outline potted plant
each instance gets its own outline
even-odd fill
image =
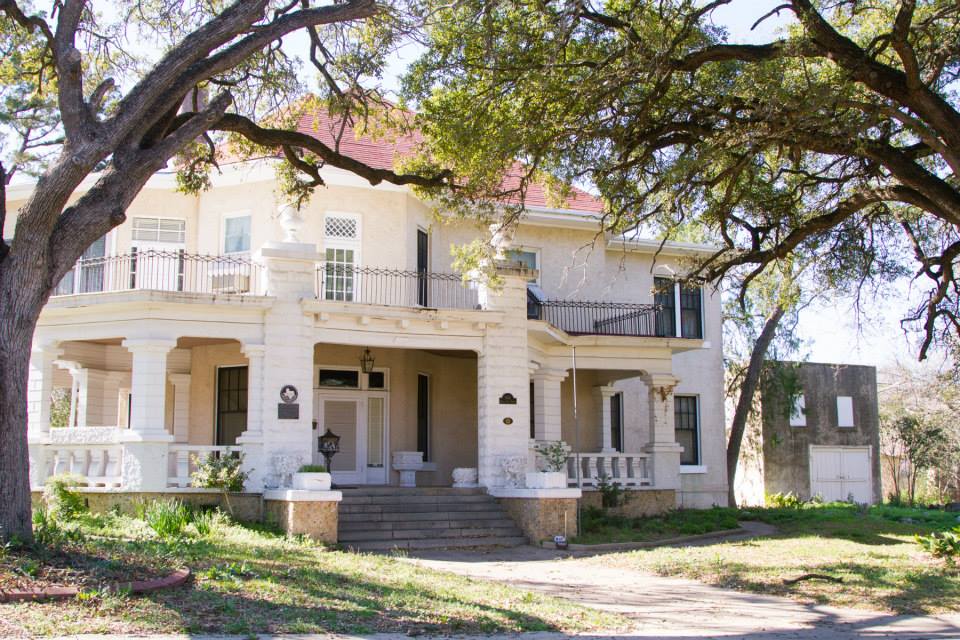
[[[538,455],[543,470],[526,473],[526,487],[534,489],[547,489],[566,488],[568,483],[567,474],[568,447],[561,441],[537,445],[534,449]]]
[[[326,466],[322,464],[310,464],[306,465],[302,465],[299,469],[293,476],[293,488],[299,490],[322,491],[326,491],[330,490],[332,481],[331,474],[327,472]]]

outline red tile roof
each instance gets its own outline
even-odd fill
[[[394,169],[396,159],[413,155],[423,139],[422,135],[417,131],[410,134],[396,136],[392,139],[374,139],[368,135],[357,136],[348,122],[339,136],[339,152],[375,168]],[[313,136],[332,148],[336,143],[343,121],[335,118],[322,111],[314,111],[300,116],[297,127],[298,131]],[[592,213],[601,213],[604,207],[601,200],[582,190],[574,187],[571,194],[561,208]],[[557,205],[551,202],[546,191],[540,184],[529,184],[525,200],[527,206],[553,208]],[[506,176],[503,185],[505,189],[514,188],[519,182],[519,173]]]

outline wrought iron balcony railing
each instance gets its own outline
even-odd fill
[[[422,271],[409,271],[385,268],[356,266],[326,262],[318,266],[316,274],[317,280],[317,297],[321,300],[338,301],[391,306],[435,308],[479,309],[478,294],[474,284],[464,281],[459,274]]]
[[[584,301],[553,301],[528,298],[528,318],[542,320],[572,335],[652,336],[665,335],[658,328],[660,311],[657,305],[629,303]]]
[[[153,290],[213,294],[259,294],[261,266],[244,256],[214,256],[189,254],[183,251],[134,250],[127,254],[81,259],[61,281],[54,292],[55,296],[131,290]]]

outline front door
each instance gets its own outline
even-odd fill
[[[248,366],[230,366],[217,368],[216,436],[216,446],[233,446],[237,444],[237,439],[247,428]]]
[[[325,462],[319,450],[319,439],[328,429],[339,437],[339,452],[332,457],[330,470],[334,482],[341,485],[360,484],[386,484],[387,478],[386,459],[386,429],[387,401],[386,394],[381,392],[351,391],[334,392],[317,390],[315,401],[315,415],[318,426],[313,448],[313,462],[318,465]]]

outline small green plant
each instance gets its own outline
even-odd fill
[[[568,449],[566,445],[561,441],[556,441],[548,444],[543,444],[535,446],[535,451],[543,458],[545,468],[551,472],[560,472],[565,471],[567,467]]]
[[[621,506],[627,502],[628,496],[626,492],[621,486],[611,482],[607,476],[604,474],[599,477],[598,481],[597,488],[601,495],[601,503],[604,508],[615,508]]]
[[[161,538],[167,539],[181,537],[191,520],[191,514],[189,508],[178,499],[157,500],[150,502],[144,510],[144,519],[148,526]]]
[[[917,543],[926,551],[936,558],[943,559],[955,565],[960,561],[960,526],[949,531],[939,532],[934,532],[928,535],[924,536],[919,535],[915,536]]]
[[[193,461],[198,467],[191,475],[191,482],[194,487],[219,489],[223,496],[225,504],[230,515],[234,513],[229,498],[229,492],[242,492],[250,472],[243,470],[244,454],[238,451],[235,456],[228,450],[218,456],[212,452],[204,460],[194,456]]]
[[[224,515],[216,508],[211,510],[197,511],[193,512],[192,522],[191,523],[198,536],[203,537],[207,537],[218,527],[223,524],[226,519]]]
[[[766,498],[767,505],[774,508],[789,509],[801,509],[804,503],[797,495],[792,492],[782,493],[778,492],[773,494],[768,494]]]
[[[327,467],[323,464],[305,464],[300,467],[298,471],[300,473],[323,473],[327,472]]]
[[[87,507],[84,497],[78,492],[71,488],[84,484],[86,479],[74,474],[59,474],[46,480],[42,498],[50,516],[64,522],[72,520],[78,515],[87,511]]]

